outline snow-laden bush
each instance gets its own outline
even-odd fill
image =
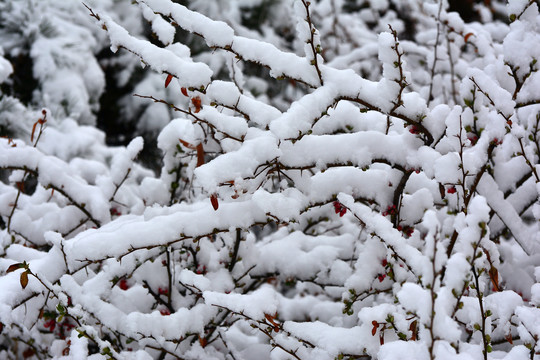
[[[272,32],[238,25],[228,25],[168,0],[137,0],[156,37],[153,42],[134,36],[96,5],[88,10],[108,36],[114,50],[125,48],[160,75],[166,93],[137,93],[138,97],[169,107],[177,116],[161,130],[157,142],[164,156],[159,178],[133,163],[143,144],[137,137],[124,150],[103,147],[102,133],[87,128],[71,139],[71,146],[59,145],[55,127],[45,127],[52,115],[46,110],[36,118],[27,139],[1,139],[0,166],[10,173],[1,185],[2,243],[0,309],[2,357],[226,359],[536,359],[540,350],[540,296],[539,165],[540,81],[537,69],[540,15],[535,1],[511,0],[507,7],[509,24],[491,21],[489,7],[479,7],[485,23],[465,23],[442,2],[372,1],[367,6],[354,7],[351,1],[284,1],[277,8],[285,11]],[[200,36],[211,51],[192,55],[189,47],[174,40],[178,29]],[[295,20],[296,41],[260,40],[288,22],[287,16]],[[67,149],[83,145],[87,151],[63,157],[53,151],[55,145]],[[0,57],[0,78],[12,70]],[[204,11],[206,2],[193,1],[193,8]],[[225,8],[228,2],[218,1],[210,12]],[[267,68],[271,81],[252,67]],[[216,74],[224,65],[230,75]],[[409,40],[400,40],[400,32],[408,33]],[[415,26],[412,39],[406,24]],[[272,93],[284,81],[281,94]],[[36,189],[26,187],[32,178]]]

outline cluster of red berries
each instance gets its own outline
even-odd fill
[[[161,295],[168,295],[168,290],[167,288],[163,288],[159,287],[158,290],[158,294]]]
[[[122,214],[118,209],[113,207],[113,208],[110,209],[110,212],[111,216],[121,216]]]
[[[400,224],[397,228],[397,230],[402,232],[408,237],[412,236],[412,235],[414,231],[414,227],[407,226],[403,227]]]
[[[198,265],[197,269],[196,269],[195,273],[201,275],[199,274],[203,274],[203,275],[207,273],[207,269],[205,265]]]
[[[60,323],[57,323],[55,318],[47,320],[43,323],[44,328],[51,330],[50,331],[50,332],[54,332],[58,324],[58,335],[63,339],[65,338],[65,334],[69,334],[71,330],[75,327],[75,325],[70,323],[66,319]]]
[[[392,206],[388,206],[387,210],[382,213],[383,216],[391,215],[395,215],[396,213],[396,205],[390,205]]]
[[[163,316],[167,316],[171,314],[172,313],[168,310],[170,309],[164,308],[162,309],[160,309],[160,314]]]
[[[347,211],[347,208],[342,204],[338,201],[334,201],[333,203],[334,209],[336,214],[339,214],[340,217],[343,217]]]
[[[377,277],[379,281],[380,282],[381,282],[386,278],[387,274],[385,273],[383,274],[378,274]],[[382,265],[385,269],[388,265],[388,263],[386,259],[383,259],[381,262]]]
[[[475,145],[478,140],[478,137],[475,135],[472,135],[467,137],[467,139],[470,141],[471,145]]]
[[[50,319],[44,323],[44,327],[52,332],[54,331],[56,327],[56,323],[55,319]]]

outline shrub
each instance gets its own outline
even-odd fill
[[[1,186],[3,227],[0,314],[3,357],[78,357],[212,359],[356,359],[537,358],[540,317],[537,258],[540,219],[538,173],[540,105],[538,94],[538,7],[534,1],[509,1],[508,24],[491,20],[502,8],[498,2],[479,7],[483,22],[466,23],[442,2],[352,2],[296,0],[291,8],[285,3],[260,2],[282,15],[270,30],[248,28],[235,16],[218,21],[169,0],[137,0],[156,37],[151,41],[132,35],[102,10],[88,6],[90,14],[106,32],[114,49],[126,49],[161,76],[163,94],[140,92],[136,96],[171,108],[176,116],[160,132],[156,142],[164,157],[159,177],[134,162],[144,143],[137,137],[125,148],[95,147],[91,158],[73,156],[63,159],[41,144],[55,128],[46,128],[49,112],[45,110],[32,127],[30,139],[1,139],[0,166],[10,172]],[[210,50],[192,55],[189,47],[174,40],[177,29],[199,36]],[[99,142],[100,132],[85,127],[75,141]],[[196,0],[192,8],[217,14],[224,2],[204,10]],[[287,30],[296,21],[296,40],[287,39]],[[283,42],[264,39],[270,34],[282,36]],[[240,2],[230,2],[232,14]],[[31,178],[36,189],[27,188]],[[402,31],[409,40],[399,40]]]

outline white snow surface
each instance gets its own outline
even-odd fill
[[[169,0],[137,0],[139,7],[111,0],[91,0],[88,4],[95,21],[75,5],[44,0],[27,9],[19,2],[0,4],[0,22],[11,18],[10,27],[0,23],[0,128],[8,137],[0,138],[0,332],[3,336],[0,359],[22,357],[33,343],[44,357],[81,359],[92,358],[146,359],[166,356],[193,359],[327,359],[368,356],[375,360],[483,359],[484,340],[493,343],[489,359],[526,359],[540,334],[539,200],[538,116],[540,19],[536,2],[513,0],[508,2],[509,25],[492,17],[506,9],[498,2],[475,5],[483,21],[468,23],[446,8],[446,3],[367,1],[361,10],[344,10],[345,1],[324,0],[313,2],[275,2],[237,0],[189,1],[189,8]],[[156,100],[123,98],[117,104],[123,117],[137,118],[135,139],[117,138],[126,146],[108,146],[109,136],[93,127],[108,86],[104,70],[120,68],[114,83]],[[16,99],[17,62],[27,55],[36,85],[30,100]],[[263,3],[269,6],[256,31],[245,24]],[[403,13],[419,29],[412,42],[399,39],[407,30]],[[150,42],[138,21],[145,19],[156,37]],[[112,58],[97,58],[109,45],[113,51],[124,49]],[[155,72],[138,72],[139,61]],[[157,140],[157,155],[148,148]]]

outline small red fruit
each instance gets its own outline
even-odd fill
[[[204,264],[203,266],[199,265],[196,270],[195,273],[200,275],[201,274],[206,274],[207,270],[206,266]]]
[[[50,329],[50,331],[54,331],[55,327],[56,327],[56,323],[55,319],[51,319],[44,323],[44,327]]]
[[[338,201],[334,201],[333,204],[335,212],[335,213],[340,215],[340,217],[342,217],[346,214],[347,210],[347,208],[342,204]]]
[[[476,136],[469,136],[468,139],[471,143],[473,145],[475,145],[478,140],[478,137]]]
[[[128,289],[129,287],[126,279],[124,278],[125,279],[121,279],[118,284],[119,284],[120,289],[124,290],[124,291]]]
[[[405,234],[409,237],[411,237],[414,231],[414,228],[412,227],[407,227],[405,231]]]
[[[160,288],[162,287],[158,288],[158,294],[163,295],[168,295],[168,289],[164,288]]]
[[[416,127],[418,126],[413,125],[409,128],[409,132],[412,134],[418,134],[419,132],[418,128]]]

